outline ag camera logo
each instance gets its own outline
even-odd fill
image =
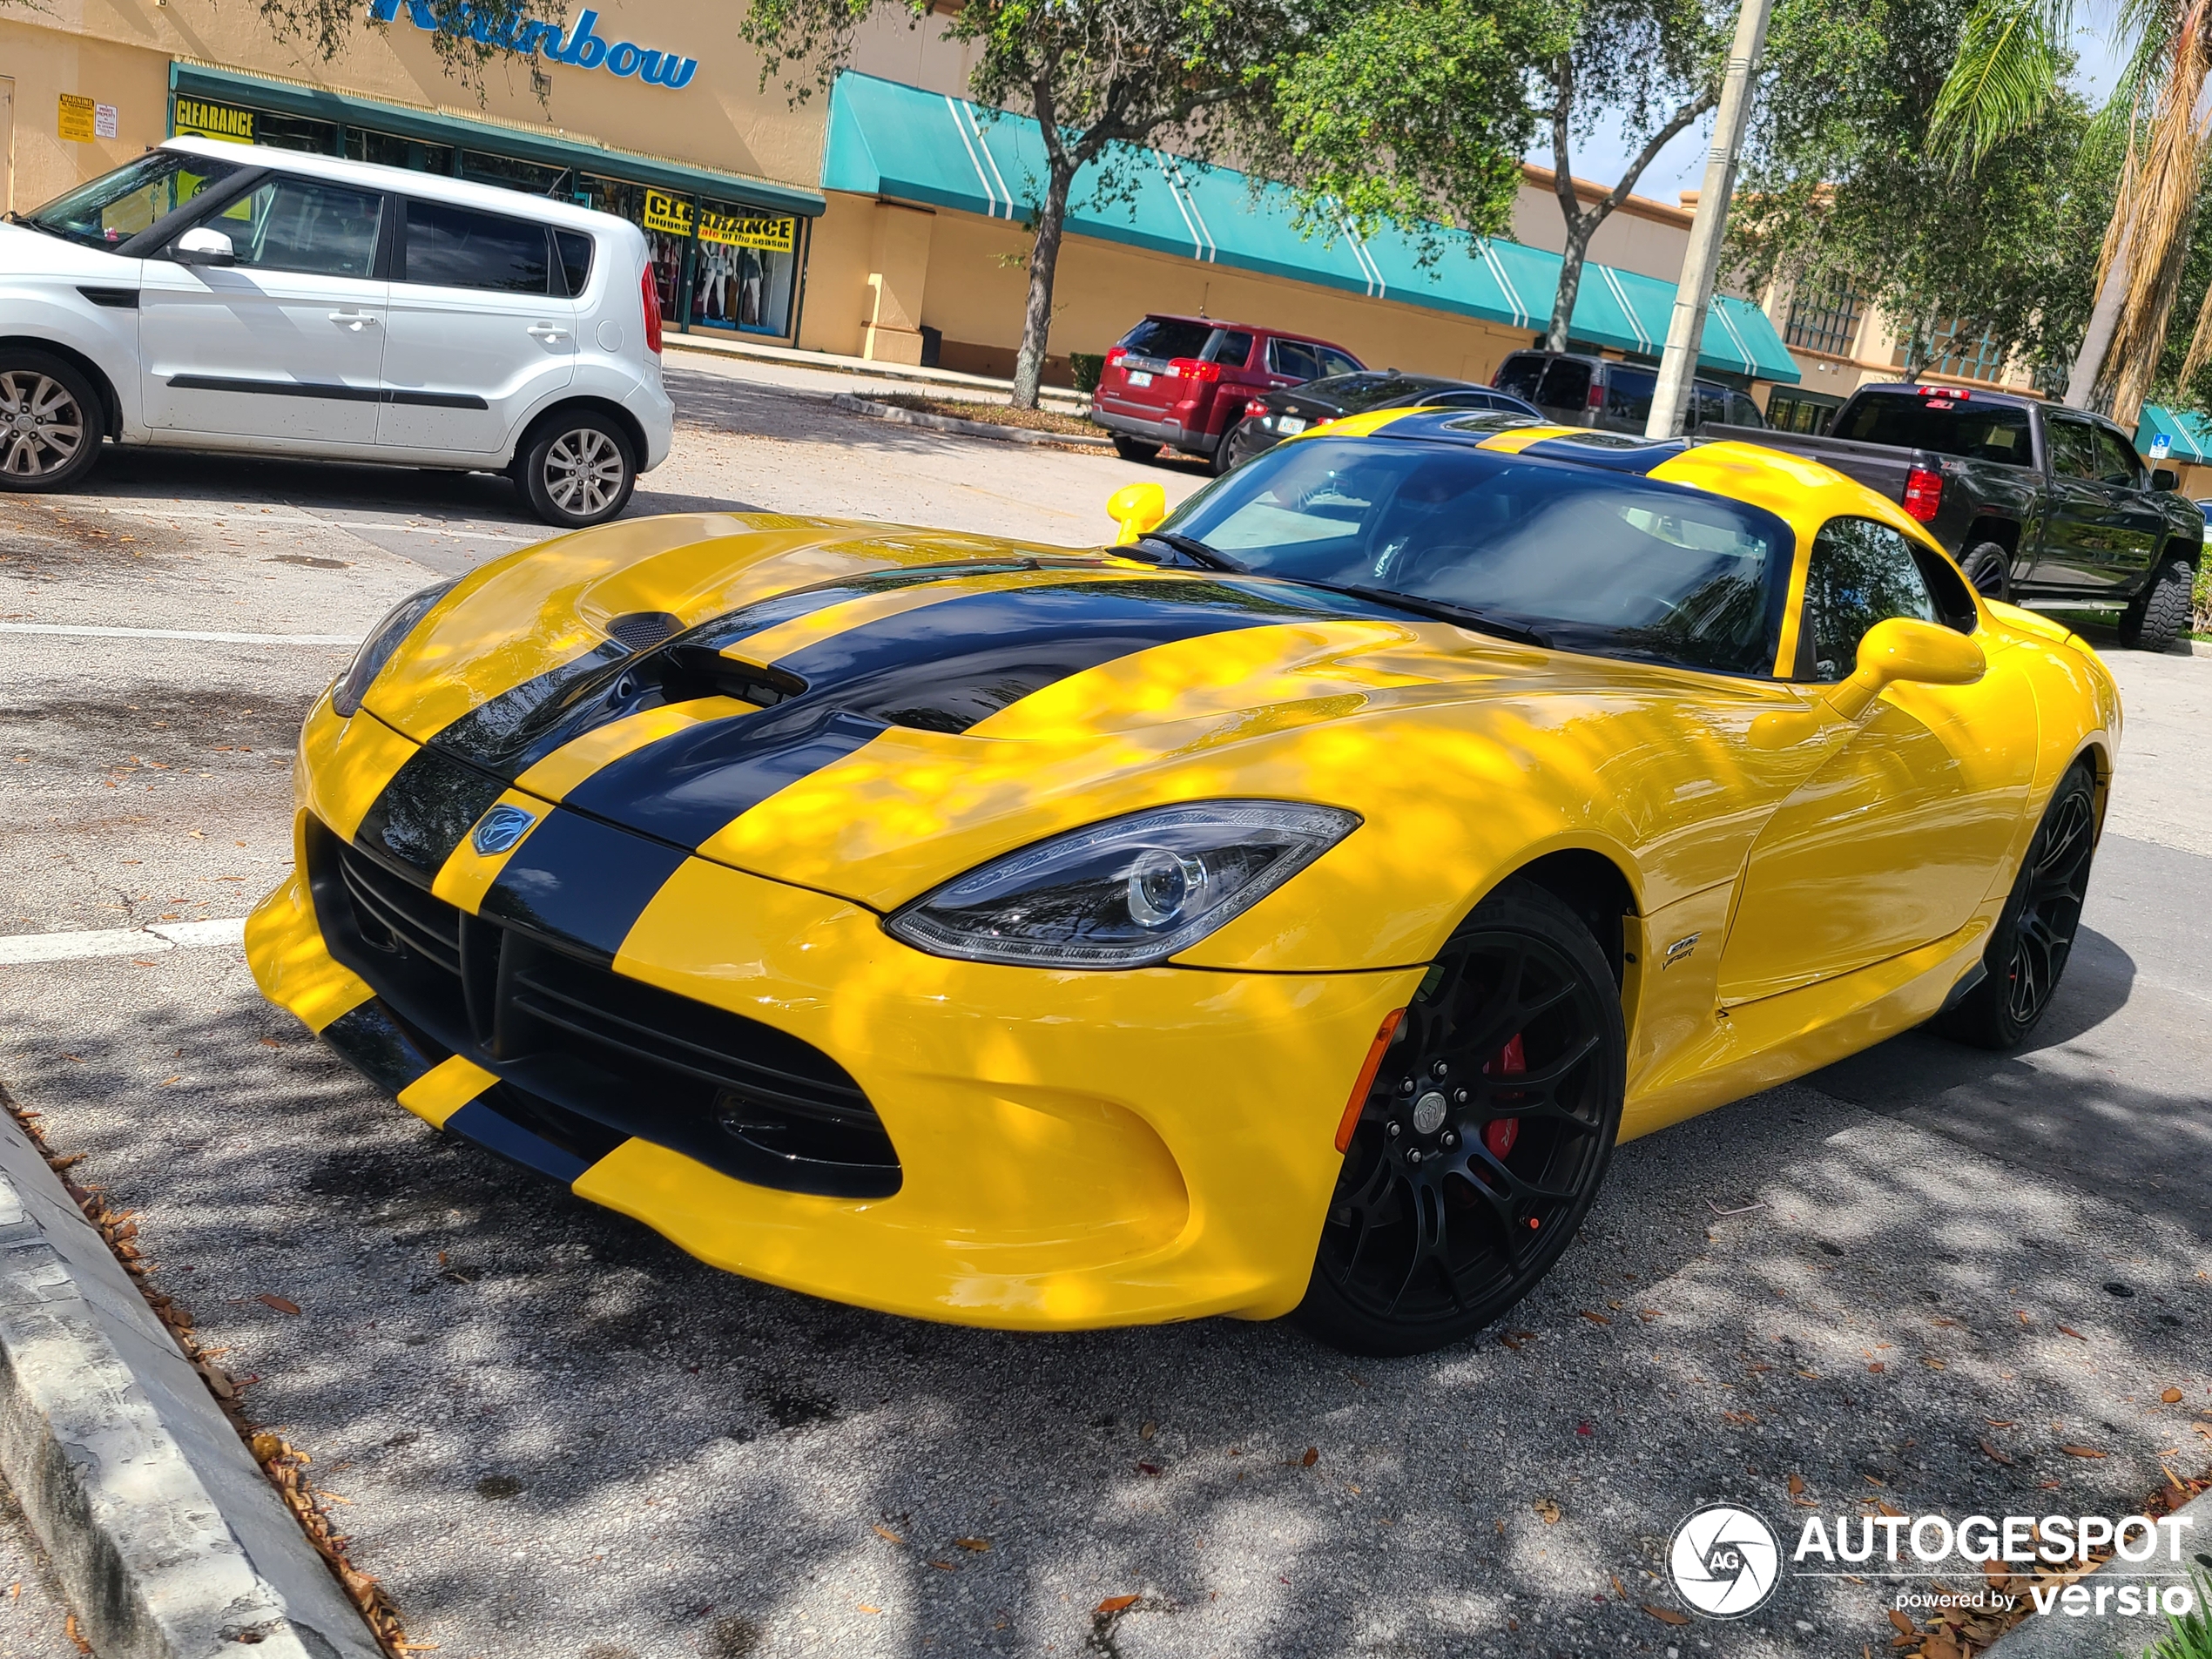
[[[1692,1513],[1676,1530],[1669,1554],[1669,1570],[1676,1590],[1688,1607],[1708,1617],[1724,1620],[1744,1616],[1764,1605],[1773,1593],[1779,1578],[1781,1549],[1776,1534],[1763,1519],[1749,1510],[1728,1504],[1712,1504]]]

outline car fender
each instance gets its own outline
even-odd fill
[[[96,306],[71,291],[65,299],[50,285],[0,276],[0,341],[47,348],[91,368],[105,384],[101,389],[110,400],[116,435],[129,441],[144,441],[137,307],[133,306]],[[118,279],[107,286],[135,291],[139,287],[138,261],[115,260]]]
[[[632,427],[631,437],[649,455],[653,448],[653,430],[629,401],[643,388],[635,374],[618,374],[604,365],[586,360],[577,362],[573,376],[558,386],[549,388],[534,398],[511,428],[496,464],[503,468],[513,464],[528,434],[547,413],[565,405],[582,403],[602,407]]]

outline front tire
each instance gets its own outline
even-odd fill
[[[629,501],[637,479],[636,462],[629,437],[611,418],[589,409],[556,415],[535,429],[523,446],[516,465],[516,482],[531,509],[543,521],[563,529],[583,529],[609,521],[619,514]]]
[[[1973,990],[1934,1022],[1937,1031],[1965,1044],[2000,1051],[2020,1047],[2046,1013],[2062,975],[2079,924],[2096,839],[2094,777],[2087,765],[2077,765],[2063,779],[2047,808],[1983,957],[1984,976]]]
[[[1618,989],[1605,954],[1583,922],[1557,898],[1529,883],[1509,880],[1477,906],[1436,959],[1404,1015],[1363,1109],[1323,1225],[1312,1278],[1296,1317],[1321,1340],[1351,1352],[1383,1355],[1418,1353],[1463,1339],[1508,1311],[1547,1273],[1575,1235],[1603,1178],[1617,1135],[1624,1093],[1626,1038]]]
[[[2128,647],[2163,653],[2175,643],[2190,619],[2194,570],[2186,558],[2168,558],[2155,575],[2142,595],[2122,614],[2118,631],[2121,643]]]
[[[82,373],[71,364],[46,353],[12,347],[0,350],[0,489],[17,491],[57,491],[72,488],[91,470],[101,449],[102,404]]]
[[[1134,462],[1145,462],[1152,461],[1159,455],[1162,446],[1157,442],[1149,442],[1118,434],[1112,436],[1112,444],[1118,455],[1123,460]]]

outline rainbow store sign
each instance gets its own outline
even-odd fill
[[[525,56],[542,51],[549,61],[583,69],[603,68],[617,76],[679,90],[690,84],[698,66],[695,59],[640,47],[628,41],[610,43],[594,32],[599,13],[586,9],[565,36],[560,25],[462,4],[447,7],[442,17],[428,0],[404,0],[409,19],[418,30],[467,36],[483,44]],[[403,0],[371,0],[370,15],[374,21],[388,24],[396,18]]]

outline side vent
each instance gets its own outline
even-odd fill
[[[647,651],[685,631],[681,619],[666,611],[642,611],[616,616],[606,626],[607,635],[633,652]]]

